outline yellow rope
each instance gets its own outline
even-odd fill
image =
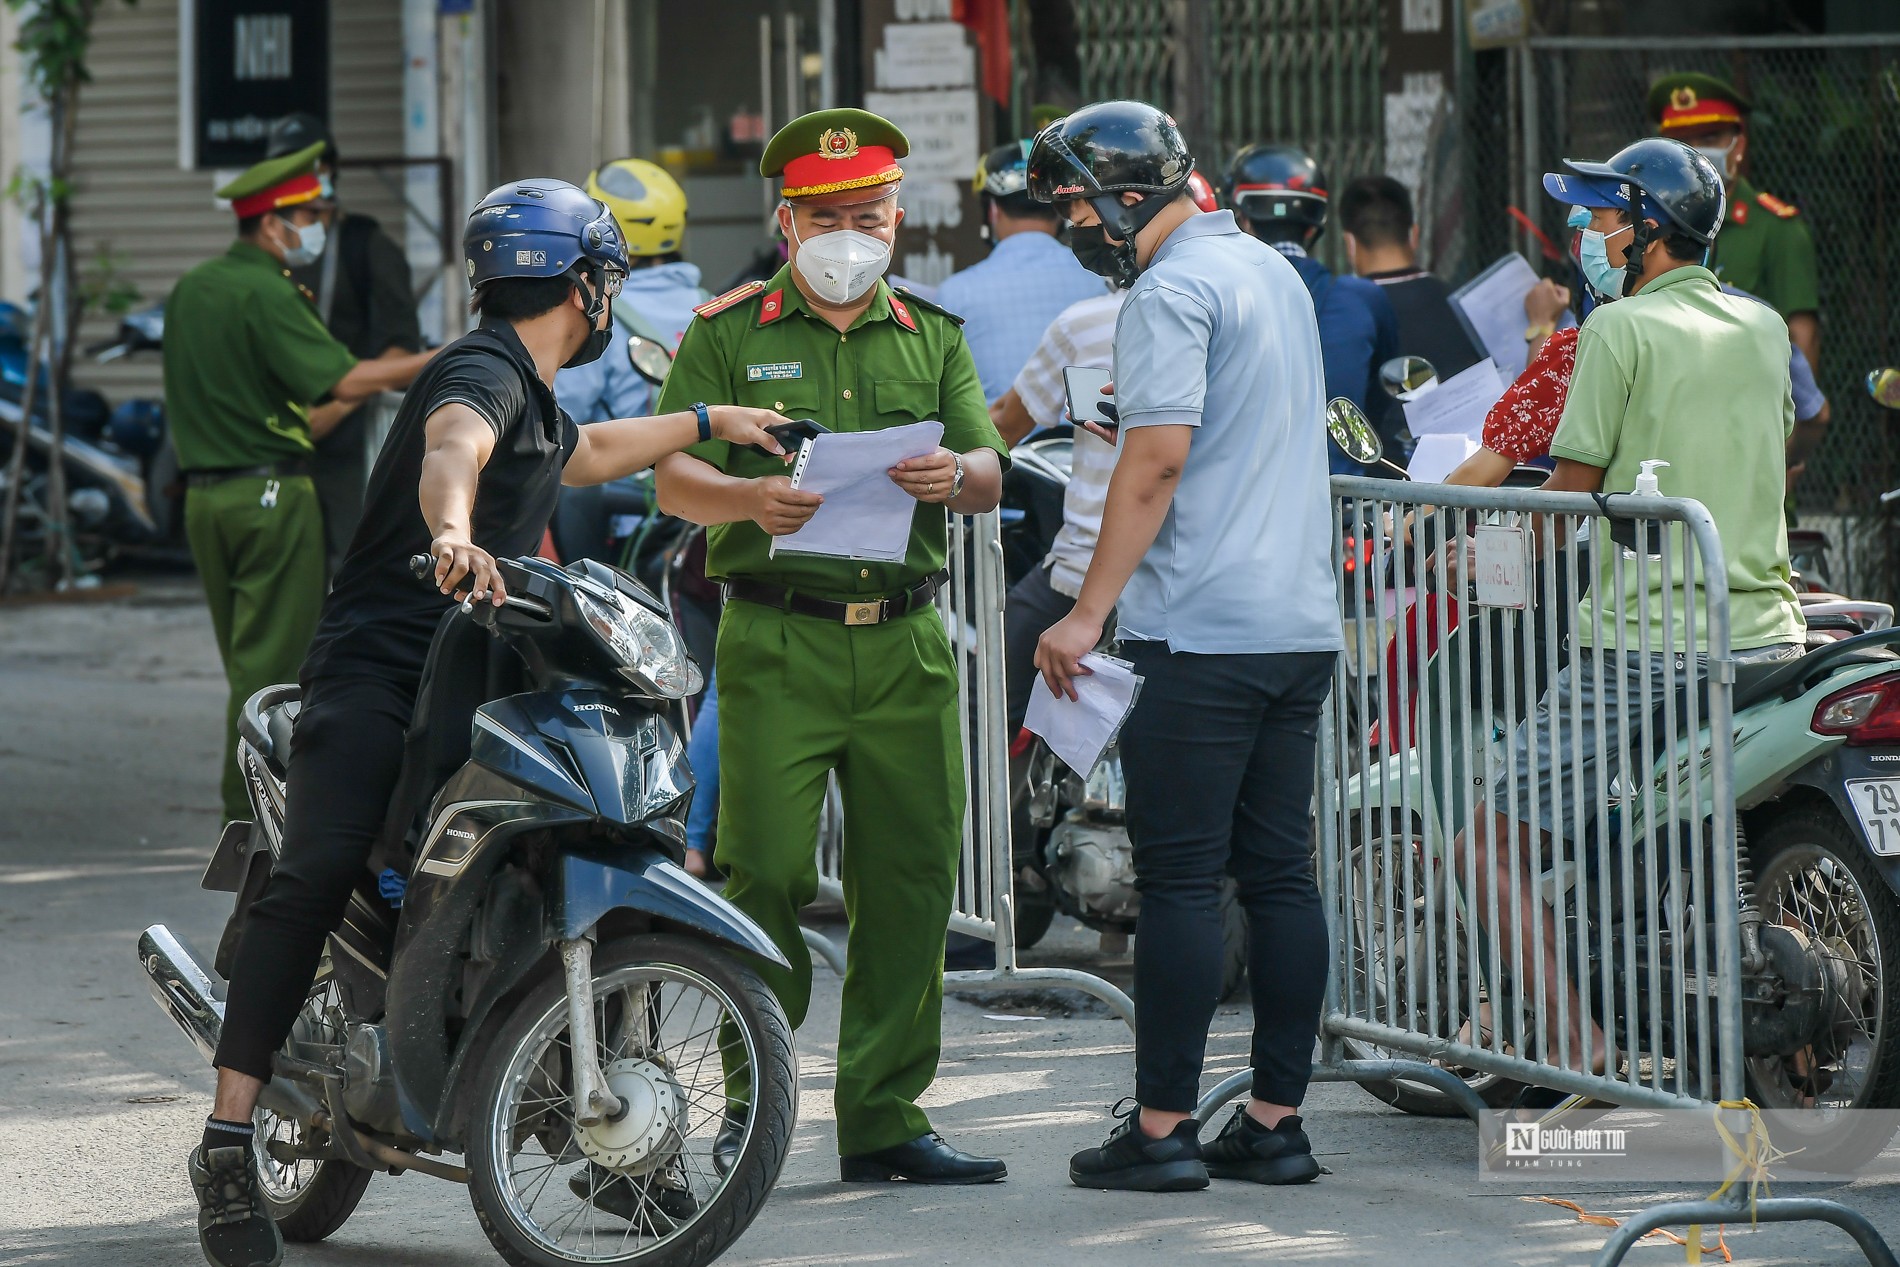
[[[1715,1127],[1726,1148],[1736,1159],[1722,1183],[1710,1196],[1710,1200],[1718,1200],[1740,1181],[1746,1181],[1751,1227],[1755,1222],[1756,1202],[1760,1194],[1769,1192],[1770,1166],[1791,1153],[1776,1148],[1771,1142],[1761,1111],[1750,1099],[1720,1101],[1714,1113]],[[1689,1226],[1685,1245],[1688,1264],[1701,1263],[1701,1228],[1700,1224]],[[1744,1138],[1738,1141],[1723,1119],[1723,1112],[1747,1112],[1748,1126]]]

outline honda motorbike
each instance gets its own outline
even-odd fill
[[[286,1240],[320,1241],[351,1216],[374,1170],[408,1170],[466,1184],[480,1225],[502,1258],[521,1267],[587,1263],[696,1267],[717,1258],[751,1223],[782,1168],[796,1116],[797,1071],[791,1026],[753,965],[787,962],[761,928],[678,866],[694,779],[683,755],[681,703],[701,677],[659,601],[624,572],[583,559],[565,570],[537,557],[500,562],[506,602],[465,604],[444,618],[433,643],[386,828],[357,886],[256,1109],[263,1193]],[[161,923],[141,935],[138,952],[156,1002],[209,1060],[224,1022],[224,986],[247,916],[281,854],[290,734],[301,704],[297,685],[261,690],[242,708],[240,756],[256,818],[227,826],[204,875],[204,888],[236,893],[236,908],[212,963]],[[419,584],[432,583],[433,560],[411,560]]]
[[[1847,1109],[1900,1109],[1900,991],[1885,979],[1900,950],[1900,655],[1900,630],[1885,628],[1840,639],[1816,638],[1800,658],[1738,665],[1732,694],[1742,953],[1742,1039],[1748,1095],[1763,1108],[1804,1111],[1776,1142],[1835,1168],[1850,1168],[1881,1152],[1893,1133],[1890,1115],[1842,1113]],[[1587,946],[1590,980],[1578,983],[1582,998],[1615,998],[1617,1032],[1639,1036],[1644,1051],[1671,1051],[1697,1011],[1693,934],[1653,914],[1693,900],[1693,875],[1719,875],[1706,821],[1665,821],[1679,812],[1655,796],[1707,755],[1707,734],[1670,733],[1662,713],[1651,777],[1643,786],[1611,787],[1609,802],[1580,815],[1582,841],[1598,840],[1597,818],[1637,840],[1652,814],[1660,850],[1676,866],[1648,876],[1642,854],[1609,865],[1630,869],[1627,882],[1579,889],[1574,876],[1547,872],[1535,881],[1560,910],[1570,946]],[[1348,829],[1355,892],[1398,886],[1391,902],[1351,904],[1363,986],[1377,993],[1403,966],[1382,960],[1437,943],[1426,931],[1426,881],[1449,855],[1450,834],[1465,829],[1464,786],[1513,736],[1479,704],[1471,733],[1482,737],[1470,753],[1453,749],[1428,766],[1415,748],[1387,755],[1346,783],[1346,803],[1364,806]],[[1624,980],[1624,962],[1603,957],[1625,938],[1676,969],[1667,975],[1685,997],[1651,1000],[1656,979]],[[1447,1115],[1458,1111],[1441,1092],[1404,1081],[1368,1086],[1375,1095],[1410,1112]],[[1447,675],[1455,699],[1466,654],[1457,642],[1481,627],[1469,622],[1448,632],[1422,672]],[[1508,1078],[1460,1070],[1485,1101],[1501,1108],[1519,1088]],[[1381,859],[1409,856],[1404,875],[1383,875]],[[1618,889],[1660,895],[1645,903],[1613,900]],[[1356,1056],[1385,1055],[1377,1045],[1353,1039]],[[1452,1017],[1474,1030],[1509,1021]],[[1468,979],[1451,993],[1471,998]],[[1539,1032],[1534,1017],[1519,1032]]]

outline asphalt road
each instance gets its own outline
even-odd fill
[[[213,839],[223,684],[204,613],[189,585],[161,579],[126,601],[0,609],[0,1264],[183,1267],[200,1262],[183,1162],[209,1107],[210,1073],[148,998],[133,952],[139,929],[163,919],[204,948],[214,944],[229,899],[199,891],[196,882]],[[1066,1156],[1100,1139],[1132,1077],[1130,1036],[1119,1021],[1089,1014],[1010,1016],[996,999],[948,1003],[945,1063],[926,1103],[938,1128],[960,1145],[1005,1156],[1013,1173],[1007,1184],[973,1190],[841,1185],[830,1132],[838,983],[821,967],[815,1013],[800,1036],[804,1117],[784,1177],[760,1218],[723,1262],[738,1264],[1151,1264],[1181,1250],[1231,1261],[1319,1264],[1398,1263],[1410,1267],[1587,1264],[1606,1232],[1517,1188],[1478,1182],[1472,1125],[1403,1116],[1350,1086],[1316,1086],[1307,1106],[1309,1130],[1332,1173],[1310,1187],[1285,1191],[1222,1183],[1203,1193],[1153,1197],[1085,1192],[1066,1183]],[[498,1262],[477,1227],[464,1193],[436,1179],[378,1177],[356,1215],[325,1246],[292,1248],[287,1263],[427,1267]],[[1842,1233],[1812,1224],[1729,1230],[1738,1263],[1844,1265],[1863,1261]],[[1840,1192],[1900,1244],[1900,1182],[1865,1181]],[[1240,1007],[1221,1013],[1210,1048],[1210,1078],[1242,1066],[1249,1015]],[[1596,1213],[1623,1216],[1665,1194],[1601,1188],[1549,1190]],[[1071,925],[1048,952],[1064,962],[1086,962],[1090,939]],[[1632,1252],[1629,1263],[1679,1262],[1680,1250],[1654,1242]]]

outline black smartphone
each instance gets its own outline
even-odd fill
[[[777,440],[787,453],[795,453],[803,444],[828,431],[825,426],[813,419],[796,419],[789,422],[768,427],[764,429]],[[747,445],[750,450],[771,456],[761,446]]]
[[[1063,370],[1067,409],[1072,422],[1079,426],[1089,421],[1114,432],[1119,430],[1119,413],[1112,396],[1103,394],[1102,389],[1111,383],[1112,375],[1109,369],[1069,366]]]

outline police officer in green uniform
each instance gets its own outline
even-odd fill
[[[1791,338],[1818,373],[1818,292],[1814,241],[1796,207],[1752,186],[1745,175],[1751,102],[1730,84],[1710,75],[1688,72],[1662,76],[1652,85],[1647,102],[1649,115],[1661,134],[1698,148],[1725,176],[1729,210],[1714,247],[1710,266],[1721,280],[1767,302],[1787,320]]]
[[[726,895],[767,929],[794,966],[767,976],[795,1025],[808,1011],[812,968],[796,915],[816,894],[815,838],[828,774],[836,772],[844,802],[843,884],[850,927],[834,1097],[844,1180],[980,1183],[1005,1177],[1002,1161],[963,1154],[935,1135],[916,1101],[933,1080],[940,1051],[943,937],[952,904],[966,795],[957,702],[958,667],[932,600],[945,575],[946,512],[981,513],[997,505],[1006,457],[956,316],[882,281],[902,212],[895,201],[909,142],[891,122],[857,109],[810,113],[777,132],[761,158],[761,175],[784,178],[778,218],[791,258],[769,281],[748,283],[701,306],[684,337],[660,402],[663,411],[705,402],[760,405],[846,433],[939,419],[943,447],[893,468],[889,477],[918,501],[906,558],[894,564],[770,552],[771,542],[811,519],[821,499],[791,487],[782,461],[712,441],[666,459],[657,466],[662,509],[711,526],[707,570],[728,587],[717,645],[722,796],[716,860],[730,875]],[[714,1161],[728,1166],[740,1131],[730,1112]]]
[[[259,688],[295,677],[317,620],[324,592],[323,520],[308,467],[313,450],[311,407],[326,397],[344,402],[407,385],[431,355],[424,353],[359,363],[328,333],[308,298],[285,272],[316,257],[308,227],[319,219],[311,204],[322,192],[314,164],[323,146],[316,145],[258,164],[218,191],[238,216],[238,237],[225,254],[194,267],[177,282],[168,301],[164,369],[166,415],[186,486],[185,517],[188,540],[203,583],[229,685],[222,795],[226,821],[250,816],[236,757],[236,720],[244,701]]]

